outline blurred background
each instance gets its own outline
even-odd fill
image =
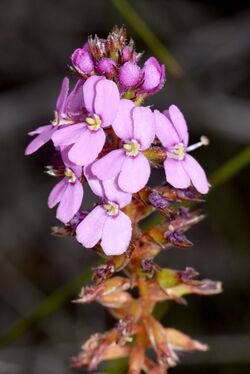
[[[54,212],[47,208],[47,196],[55,181],[42,172],[50,160],[50,146],[45,146],[31,158],[24,158],[24,150],[29,141],[26,132],[51,120],[62,78],[70,73],[68,67],[72,51],[82,45],[89,34],[105,37],[115,24],[127,26],[128,33],[136,40],[138,50],[145,50],[145,57],[152,55],[145,39],[138,36],[133,25],[126,20],[110,0],[0,0],[0,45],[1,49],[0,70],[1,79],[0,90],[1,125],[0,130],[1,192],[1,222],[0,323],[2,334],[8,330],[8,334],[0,335],[0,374],[64,374],[73,372],[68,367],[69,357],[78,353],[81,343],[92,333],[110,328],[114,322],[101,305],[94,304],[79,306],[71,303],[80,289],[83,279],[73,280],[97,259],[90,250],[85,250],[72,238],[62,239],[50,236],[50,227],[57,224]],[[207,219],[189,232],[189,237],[194,243],[193,249],[185,250],[171,249],[159,258],[160,264],[179,269],[191,266],[200,272],[202,278],[223,280],[224,294],[208,298],[195,296],[188,297],[188,307],[173,304],[163,319],[164,324],[181,330],[209,344],[212,349],[207,353],[196,353],[183,356],[179,367],[169,372],[177,373],[250,373],[250,285],[249,236],[249,169],[244,168],[224,183],[215,171],[246,148],[250,139],[250,7],[243,1],[135,0],[129,2],[176,59],[185,73],[180,77],[173,77],[166,65],[167,79],[164,89],[146,102],[163,109],[173,103],[177,104],[184,112],[189,124],[192,144],[204,133],[210,138],[211,146],[196,151],[195,156],[205,168],[215,185],[202,208],[207,212]],[[16,322],[34,312],[41,302],[54,292],[58,293],[43,305],[43,315],[32,315],[33,320],[9,329]],[[123,373],[122,369],[114,369],[113,373]],[[62,286],[64,291],[57,292]]]

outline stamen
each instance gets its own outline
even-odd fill
[[[132,139],[132,140],[125,143],[124,142],[123,148],[125,149],[127,157],[128,156],[136,157],[140,150],[140,144],[134,139]]]
[[[93,131],[97,131],[101,126],[102,122],[101,118],[96,114],[94,114],[89,116],[88,116],[85,121],[86,121],[87,125],[88,123],[88,128]]]
[[[76,179],[76,177],[74,173],[71,169],[67,168],[66,169],[64,173],[64,175],[68,177],[69,178],[68,182],[72,184],[75,183]]]
[[[192,145],[187,147],[187,151],[189,152],[194,150],[202,146],[205,146],[209,144],[209,139],[205,136],[203,135],[202,137],[201,135],[200,142],[198,142]]]
[[[111,202],[107,201],[107,202],[103,204],[104,209],[106,209],[108,215],[110,216],[114,216],[118,214],[119,210],[119,205],[113,202]]]

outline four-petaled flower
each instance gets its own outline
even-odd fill
[[[62,151],[62,159],[65,166],[64,177],[52,190],[48,198],[48,205],[51,209],[58,204],[56,216],[59,220],[66,224],[71,220],[80,209],[84,193],[82,184],[80,179],[81,179],[83,175],[82,171],[82,167],[74,165],[68,160],[67,155],[67,150]]]
[[[132,226],[130,218],[120,209],[130,203],[132,197],[131,195],[120,190],[114,179],[102,182],[101,182],[92,174],[90,166],[85,168],[84,173],[93,192],[101,198],[101,203],[94,208],[82,221],[78,226],[76,230],[76,238],[81,244],[87,248],[92,248],[101,240],[101,245],[103,250],[106,255],[119,255],[126,251],[130,243],[132,232]]]
[[[93,162],[101,151],[104,145],[106,137],[103,129],[111,125],[116,116],[120,99],[119,91],[115,83],[103,77],[93,76],[86,80],[82,88],[83,96],[83,104],[86,110],[86,115],[84,121],[62,129],[53,134],[52,139],[56,147],[60,147],[71,146],[68,156],[71,161],[77,165],[83,166]]]
[[[207,144],[207,138],[202,137],[200,142],[194,145],[188,146],[188,138],[189,140],[187,125],[183,115],[175,105],[171,105],[168,110],[164,110],[164,115],[157,110],[154,111],[156,130],[156,134],[162,144],[165,148],[167,153],[167,157],[164,162],[164,166],[167,182],[176,188],[186,188],[193,184],[194,186],[200,193],[205,194],[208,192],[210,186],[205,173],[201,166],[199,164],[188,152],[204,144]]]
[[[25,151],[25,155],[29,155],[35,152],[42,146],[47,143],[55,132],[57,130],[63,125],[68,125],[76,122],[80,118],[82,114],[79,106],[80,90],[82,85],[82,81],[78,81],[71,93],[68,96],[69,86],[69,81],[67,77],[65,77],[62,84],[60,93],[57,100],[56,106],[55,117],[51,124],[39,127],[35,130],[28,133],[31,136],[38,135],[30,142]]]
[[[134,193],[138,191],[146,185],[150,175],[150,167],[149,162],[142,152],[150,146],[155,136],[155,129],[152,111],[146,107],[136,107],[133,102],[126,99],[120,100],[118,114],[112,126],[116,134],[121,140],[121,148],[112,151],[102,158],[96,161],[92,167],[92,172],[100,179],[104,181],[118,176],[117,181],[120,188],[125,192]]]

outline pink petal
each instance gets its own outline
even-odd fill
[[[123,163],[126,157],[123,149],[119,149],[110,152],[105,156],[98,160],[94,163],[91,169],[92,171],[99,179],[104,180],[110,179],[115,177],[120,171]]]
[[[112,126],[115,132],[118,137],[124,140],[129,140],[132,138],[133,134],[133,126],[131,114],[131,110],[135,107],[134,103],[130,100],[125,99],[121,99],[119,104],[117,116],[113,122]]]
[[[67,187],[68,179],[69,178],[65,177],[58,183],[57,183],[51,191],[48,198],[48,204],[49,208],[53,208],[61,199],[64,192]]]
[[[182,113],[178,108],[177,106],[173,105],[172,104],[169,108],[168,113],[169,111],[169,115],[178,134],[180,139],[184,144],[186,146],[187,146],[189,138],[187,125],[184,117]]]
[[[152,112],[149,108],[145,107],[136,107],[132,110],[133,126],[133,138],[139,141],[141,145],[141,149],[143,150],[149,148],[154,139],[155,135],[155,130],[154,117]]]
[[[69,87],[69,79],[66,77],[65,77],[62,84],[61,89],[59,96],[57,100],[56,106],[56,110],[58,115],[59,121],[61,117],[61,115],[64,111],[67,98]]]
[[[35,152],[36,151],[50,140],[52,136],[56,129],[51,126],[50,127],[49,129],[42,132],[34,139],[30,142],[25,151],[25,155],[29,155]]]
[[[104,131],[100,128],[99,130],[95,132],[88,129],[81,135],[77,141],[70,150],[68,155],[70,160],[77,165],[81,165],[83,166],[88,164],[92,162],[97,158],[99,153],[102,151],[105,141],[105,135]]]
[[[74,184],[67,182],[67,186],[62,196],[61,200],[57,209],[57,212],[56,217],[65,224],[71,220],[78,211],[80,209],[83,197],[83,189],[82,184],[77,179]]]
[[[131,239],[132,233],[132,227],[130,219],[127,215],[120,211],[118,215],[114,217],[108,217],[105,222],[103,229],[101,245],[105,254],[108,255],[119,255],[125,252],[129,245]]]
[[[149,178],[151,169],[148,160],[143,154],[139,154],[135,157],[127,156],[122,167],[122,170],[118,178],[118,184],[121,189],[126,192],[133,193],[138,191],[145,186]]]
[[[84,174],[87,180],[89,186],[94,194],[102,198],[106,197],[105,196],[102,183],[101,182],[93,173],[91,169],[93,164],[91,164],[84,167]]]
[[[67,111],[68,114],[72,117],[79,117],[84,108],[83,91],[82,86],[83,88],[83,81],[81,80],[79,80],[76,84],[70,95],[68,97],[66,105]]]
[[[106,180],[102,182],[103,187],[106,198],[110,201],[111,201],[115,202],[119,204],[120,208],[122,208],[131,202],[133,196],[129,193],[122,191],[119,187],[116,180],[118,178],[114,178],[112,179]]]
[[[76,232],[76,238],[81,244],[87,248],[91,248],[95,246],[101,238],[102,236],[103,228],[106,218],[107,220],[107,215],[105,209],[100,206],[98,206],[92,210],[83,220],[77,227]]]
[[[102,124],[103,128],[112,124],[117,114],[120,98],[119,91],[117,85],[113,81],[106,79],[102,79],[97,82],[96,87],[96,94],[94,104],[94,113],[98,114],[102,119],[103,123]]]
[[[92,76],[86,80],[83,86],[83,96],[85,107],[88,113],[90,114],[94,114],[95,113],[94,102],[95,104],[96,90],[96,83],[105,78],[98,76]]]
[[[191,155],[187,154],[186,154],[185,158],[183,161],[183,166],[186,171],[188,174],[194,186],[200,193],[205,194],[208,192],[209,188],[210,185],[208,181],[205,173],[203,169],[200,165]]]
[[[191,183],[189,175],[187,173],[184,168],[183,161],[176,160],[169,158],[167,158],[164,162],[164,167],[166,175],[166,179],[169,184],[176,188],[185,188],[189,187]]]
[[[157,110],[155,110],[154,113],[155,122],[156,130],[156,135],[159,139],[164,147],[171,147],[180,142],[180,140],[177,133],[169,119],[167,117]]]
[[[38,135],[49,129],[51,129],[52,126],[50,125],[44,125],[46,126],[41,126],[36,129],[32,131],[28,132],[28,135],[32,136],[34,135]]]
[[[80,123],[61,128],[57,131],[55,133],[52,137],[52,141],[53,141],[55,147],[59,147],[66,146],[74,144],[85,131],[87,127],[85,123]]]
[[[82,176],[83,172],[83,170],[82,166],[75,165],[75,164],[70,161],[68,157],[68,153],[71,147],[69,146],[68,146],[63,149],[61,149],[61,157],[64,164],[66,168],[70,168],[78,178],[78,179]]]

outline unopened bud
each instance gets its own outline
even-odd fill
[[[91,74],[94,69],[94,64],[91,56],[89,52],[83,49],[79,48],[75,50],[72,55],[71,58],[72,63],[77,72],[78,72],[81,74]]]
[[[165,77],[165,69],[164,65],[160,65],[156,58],[152,57],[150,57],[145,63],[142,69],[142,73],[144,73],[144,79],[142,84],[140,88],[142,92],[148,93],[151,94],[161,89],[164,83]]]
[[[127,62],[120,68],[119,77],[119,81],[122,86],[126,88],[131,88],[136,86],[139,82],[141,77],[140,70],[139,66],[131,62]]]
[[[116,64],[114,60],[110,58],[102,58],[99,62],[96,68],[97,71],[100,75],[104,75],[108,78],[114,77],[115,76],[117,71]]]

